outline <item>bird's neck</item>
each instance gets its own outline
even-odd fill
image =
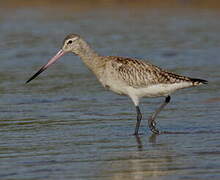
[[[92,49],[88,43],[83,40],[82,39],[79,43],[79,47],[78,47],[76,52],[73,52],[80,57],[87,67],[93,71],[95,70],[98,65],[99,67],[100,60],[99,55]]]

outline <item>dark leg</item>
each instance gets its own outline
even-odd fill
[[[138,132],[140,125],[142,117],[142,114],[141,114],[139,106],[136,106],[137,116],[136,128],[135,129],[134,135],[138,135]]]
[[[156,128],[156,124],[155,119],[159,113],[170,101],[171,97],[169,96],[167,96],[164,103],[157,109],[149,119],[148,121],[148,125],[151,131],[155,134],[160,134],[159,130]]]

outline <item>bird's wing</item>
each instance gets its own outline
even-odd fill
[[[110,63],[114,72],[114,76],[118,76],[116,77],[121,80],[130,86],[135,87],[144,87],[156,84],[168,84],[181,82],[185,81],[186,82],[190,82],[190,78],[183,76],[178,75],[164,70],[156,66],[138,59],[111,56],[107,58],[110,59]]]

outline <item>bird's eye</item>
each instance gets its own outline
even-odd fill
[[[70,44],[74,41],[70,40],[66,43],[69,44]]]

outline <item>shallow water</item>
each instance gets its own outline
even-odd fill
[[[58,10],[49,7],[45,8],[33,8],[28,7],[16,9],[2,9],[0,13],[0,62],[0,98],[0,175],[1,179],[96,179],[138,179],[168,180],[187,179],[220,179],[220,123],[219,119],[220,91],[219,70],[220,66],[219,53],[220,35],[219,12],[205,9],[173,9],[161,8],[138,9],[120,8],[92,9],[85,11]],[[71,54],[64,57],[39,77],[28,85],[23,84],[34,72],[59,50],[64,36],[71,32],[80,34],[100,53],[104,55],[116,55],[143,58],[148,60],[155,64],[178,73],[190,76],[209,80],[209,85],[180,91],[173,95],[171,102],[159,116],[157,120],[159,129],[178,133],[153,136],[146,126],[148,117],[164,99],[142,99],[141,107],[144,117],[140,131],[142,133],[138,138],[132,136],[136,121],[135,109],[130,100],[126,97],[116,95],[103,89],[92,74],[82,63],[79,58]]]

